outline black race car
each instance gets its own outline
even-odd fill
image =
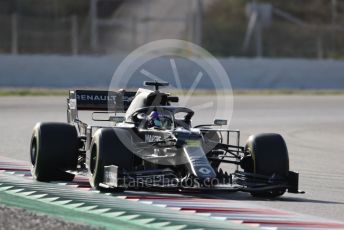
[[[200,190],[215,191],[249,191],[253,196],[270,197],[280,196],[287,191],[293,193],[300,193],[298,189],[298,174],[289,170],[289,163],[287,147],[281,135],[270,133],[250,136],[244,147],[239,144],[240,132],[236,130],[221,129],[221,126],[226,125],[227,120],[215,120],[213,124],[201,125],[193,127],[191,121],[194,112],[188,108],[184,107],[172,106],[178,101],[178,97],[159,91],[159,87],[169,85],[163,82],[145,82],[145,86],[154,86],[155,90],[141,88],[134,92],[120,90],[116,92],[110,91],[76,90],[71,91],[67,100],[67,123],[38,123],[33,130],[30,151],[32,166],[32,176],[39,181],[72,181],[75,175],[88,175],[91,186],[100,190],[123,191],[127,189],[148,189],[188,191]],[[89,125],[79,119],[78,112],[84,110],[93,111],[91,118],[100,125]],[[224,170],[226,164],[235,165],[231,171]],[[234,134],[237,139],[231,144],[229,136]]]

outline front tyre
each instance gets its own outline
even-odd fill
[[[254,135],[250,136],[245,147],[245,152],[252,157],[253,163],[251,168],[246,171],[263,175],[270,176],[274,174],[283,177],[287,178],[289,170],[289,160],[287,147],[283,137],[279,134],[269,133],[264,134]],[[281,196],[285,193],[286,189],[275,189],[275,190],[259,192],[251,192],[251,195],[255,197],[263,197],[272,198]]]
[[[124,171],[131,171],[133,164],[133,155],[131,151],[121,142],[124,138],[130,142],[130,132],[124,129],[116,128],[103,128],[98,130],[94,135],[91,146],[90,151],[89,158],[90,156],[88,170],[89,168],[89,180],[92,187],[99,190],[105,190],[100,185],[104,180],[104,166],[115,165],[118,167],[118,172],[119,174]],[[122,192],[124,189],[121,187],[111,190],[113,191]],[[118,137],[121,136],[121,139]]]
[[[31,140],[30,149],[30,155],[32,166],[31,172],[34,178],[39,181],[72,181],[75,175],[64,172],[67,170],[76,170],[78,155],[78,137],[76,129],[74,126],[64,123],[50,122],[48,123],[38,123],[34,128]]]

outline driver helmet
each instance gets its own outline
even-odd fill
[[[154,127],[161,128],[162,125],[160,120],[159,117],[159,113],[156,111],[152,111],[149,116],[149,125],[150,127]]]

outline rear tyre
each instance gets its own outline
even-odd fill
[[[120,174],[124,171],[131,171],[133,164],[133,155],[131,151],[120,141],[127,137],[130,141],[130,135],[129,131],[123,129],[107,128],[102,128],[97,131],[94,136],[92,142],[90,150],[89,173],[89,180],[92,187],[99,190],[104,191],[108,190],[103,188],[99,185],[104,181],[104,167],[110,165],[116,165],[118,168],[118,173]],[[111,191],[120,192],[124,191],[124,188],[120,187],[115,189],[111,189]],[[121,136],[121,139],[118,137]]]
[[[63,123],[57,123],[38,123],[34,128],[30,148],[30,155],[32,166],[31,172],[34,178],[39,181],[72,181],[75,175],[64,172],[67,170],[76,170],[78,157],[78,135],[75,127],[69,124]]]
[[[285,142],[282,136],[278,134],[270,133],[262,134],[250,136],[248,140],[245,148],[245,152],[252,157],[253,162],[252,167],[246,171],[263,175],[270,176],[276,174],[282,177],[287,177],[289,170],[289,160],[287,147]],[[275,190],[260,192],[251,192],[251,195],[255,197],[261,197],[272,198],[281,196],[285,193],[286,189],[275,189]]]

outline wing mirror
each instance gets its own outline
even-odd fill
[[[179,102],[179,98],[175,96],[168,96],[167,100],[170,102],[174,103],[178,103]]]
[[[125,117],[123,116],[118,116],[110,114],[107,112],[93,112],[92,115],[92,120],[97,121],[109,121],[113,122],[118,123],[125,121]]]
[[[146,120],[148,116],[144,113],[139,113],[137,116],[138,119],[141,120]]]
[[[214,125],[221,126],[227,125],[228,121],[227,120],[219,119],[215,119],[214,121]]]
[[[120,123],[125,121],[125,117],[123,116],[109,116],[109,121],[111,121],[115,123]]]

